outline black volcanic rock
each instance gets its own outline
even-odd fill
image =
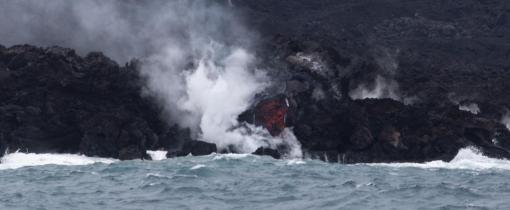
[[[500,110],[509,109],[510,95],[506,93],[510,86],[507,82],[510,78],[509,48],[510,22],[510,4],[504,0],[485,1],[471,0],[455,0],[430,2],[399,0],[381,0],[376,2],[369,0],[350,0],[344,1],[328,0],[318,1],[302,0],[288,1],[268,0],[264,1],[234,0],[234,5],[238,7],[246,17],[247,23],[262,34],[262,42],[274,48],[264,50],[259,54],[272,58],[285,59],[298,53],[319,55],[327,63],[331,70],[339,75],[351,75],[350,89],[354,88],[363,83],[372,84],[375,76],[380,75],[397,81],[402,97],[414,97],[416,102],[439,101],[449,102],[454,101],[471,100],[478,103],[490,102]],[[329,50],[336,51],[335,56],[325,56]],[[273,37],[283,37],[284,42],[277,42]],[[319,51],[316,46],[323,46]]]
[[[217,148],[215,144],[201,141],[197,141],[196,140],[192,141],[188,141],[184,143],[182,147],[179,151],[175,156],[185,156],[190,154],[195,156],[199,156],[208,155],[217,152]],[[173,157],[174,155],[169,153],[168,152],[167,157]]]
[[[369,0],[324,0],[320,1],[302,0],[287,1],[271,0],[258,1],[246,0],[231,0],[234,10],[243,14],[248,25],[260,33],[256,45],[258,65],[267,70],[273,85],[257,97],[252,107],[240,116],[238,120],[264,126],[276,137],[286,127],[292,127],[306,155],[326,161],[342,163],[451,160],[461,148],[473,146],[489,157],[510,158],[510,133],[500,121],[510,108],[510,90],[509,6],[505,0],[488,1],[470,0],[433,1],[382,0],[376,2]],[[43,48],[24,45],[7,48],[0,46],[0,152],[7,149],[34,152],[66,152],[125,159],[146,158],[146,149],[166,149],[170,156],[191,154],[202,155],[218,151],[214,144],[192,141],[189,130],[166,124],[160,119],[161,111],[151,100],[140,96],[143,80],[138,74],[136,62],[121,66],[100,53],[93,53],[81,58],[73,50],[57,47]],[[392,89],[382,89],[382,99],[353,100],[353,90],[363,86],[369,89],[377,87],[377,80]],[[477,114],[459,110],[459,104],[476,104],[481,111]],[[277,153],[261,148],[258,153]]]
[[[285,89],[274,89],[266,92],[266,98],[242,115],[240,119],[249,122],[255,115],[268,113],[258,105],[270,101],[276,101],[284,95],[291,106],[285,116],[286,127],[292,127],[305,152],[312,157],[332,162],[356,163],[361,162],[421,162],[435,160],[451,161],[461,148],[472,146],[479,148],[485,155],[498,158],[510,158],[509,131],[499,122],[508,106],[508,100],[502,100],[506,95],[493,98],[485,97],[492,91],[485,89],[471,89],[468,93],[474,96],[467,100],[459,96],[464,94],[463,85],[469,90],[474,84],[483,85],[488,81],[473,77],[470,84],[464,84],[465,81],[444,78],[429,87],[422,87],[422,91],[417,92],[415,101],[407,99],[414,95],[399,87],[395,87],[396,100],[388,99],[378,99],[352,100],[350,92],[359,85],[373,83],[377,77],[384,77],[387,81],[399,83],[401,79],[407,82],[419,78],[426,81],[437,76],[431,71],[422,69],[419,74],[402,76],[398,63],[400,58],[385,55],[386,50],[382,49],[367,52],[347,54],[341,49],[336,49],[294,37],[286,37],[283,32],[270,41],[271,47],[264,55],[278,66],[277,71],[269,73],[275,78],[277,86],[284,84]],[[480,113],[474,114],[459,110],[459,102],[480,103]],[[449,74],[463,74],[455,69],[448,69]],[[508,84],[501,83],[491,84],[505,88]],[[442,90],[434,93],[430,87],[437,87]],[[275,116],[263,116],[258,118],[270,119]],[[282,58],[277,60],[270,58]]]
[[[411,2],[403,0],[361,1],[269,1],[257,2],[245,0],[236,0],[237,5],[246,14],[248,22],[263,34],[261,43],[269,47],[261,48],[260,53],[271,65],[267,69],[276,69],[269,73],[280,87],[268,91],[264,100],[285,96],[291,104],[286,119],[286,126],[291,127],[309,156],[332,162],[373,162],[451,160],[461,147],[477,146],[485,155],[501,158],[509,158],[509,132],[500,122],[510,106],[510,96],[505,93],[510,87],[508,82],[510,63],[508,59],[508,32],[510,28],[508,4],[504,1],[487,1]],[[396,99],[378,99],[352,100],[350,92],[363,85],[368,89],[374,89],[379,76],[386,85],[393,85],[394,97],[387,93],[383,97]],[[458,110],[461,103],[472,103],[480,106],[480,113],[476,114]],[[263,113],[254,107],[245,113]]]
[[[90,120],[83,124],[84,135],[80,144],[80,153],[90,156],[96,156],[117,157],[120,159],[138,159],[147,157],[146,152],[148,145],[152,145],[157,141],[157,137],[149,127],[147,123],[143,120],[126,116],[124,119],[120,117],[106,114],[94,115]]]
[[[272,157],[276,159],[280,159],[281,158],[281,154],[276,150],[269,148],[260,147],[254,152],[251,154],[263,156],[268,156]]]
[[[510,148],[508,144],[510,140],[510,132],[498,121],[493,119],[480,117],[471,113],[459,110],[457,106],[423,108],[408,106],[390,99],[342,100],[329,104],[325,102],[318,103],[308,98],[297,98],[297,116],[292,116],[295,120],[293,125],[296,136],[301,143],[305,152],[315,158],[331,162],[355,163],[362,162],[422,162],[436,160],[451,161],[460,149],[470,146],[476,147],[484,154],[491,157],[510,159]]]
[[[152,103],[150,98],[141,98],[140,90],[142,83],[134,63],[121,67],[100,53],[91,53],[85,57],[80,57],[72,50],[58,47],[40,48],[24,45],[0,49],[0,142],[1,156],[8,147],[10,151],[18,150],[32,152],[80,153],[91,156],[110,157],[122,159],[132,159],[147,158],[146,150],[164,148],[174,141],[180,141],[175,135],[180,129],[176,127],[170,127],[160,120],[160,109]],[[163,145],[159,143],[160,136],[164,137]]]

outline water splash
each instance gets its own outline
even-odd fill
[[[166,156],[167,154],[169,152],[160,150],[156,151],[149,151],[151,150],[147,151],[147,154],[149,154],[152,160],[163,160],[168,158]]]
[[[9,169],[15,169],[23,167],[32,166],[51,165],[87,165],[97,163],[111,164],[119,160],[107,158],[88,157],[83,155],[71,154],[44,154],[26,153],[17,152],[13,153],[7,154],[0,159],[0,170]]]
[[[434,161],[423,163],[387,163],[367,164],[373,166],[398,167],[411,167],[429,169],[438,169],[436,168],[450,169],[480,170],[498,169],[501,170],[510,170],[510,161],[501,159],[490,158],[482,155],[479,151],[474,148],[469,147],[460,150],[453,160],[449,162],[439,161]]]

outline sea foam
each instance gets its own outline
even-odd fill
[[[148,150],[147,153],[148,154],[149,154],[153,161],[154,160],[163,160],[168,158],[166,156],[168,152],[166,151],[161,150],[153,151]]]
[[[499,170],[510,170],[510,160],[497,159],[484,156],[474,148],[469,147],[460,150],[453,160],[449,162],[439,161],[434,161],[423,163],[385,163],[363,164],[364,165],[379,167],[379,166],[388,167],[405,168],[442,169],[451,169],[482,170],[496,169]],[[92,157],[88,157],[83,155],[71,154],[40,154],[16,152],[4,155],[0,160],[0,170],[9,169],[15,169],[28,166],[37,166],[53,164],[54,165],[85,165],[97,163],[110,164],[119,161],[116,159]],[[253,155],[248,154],[211,154],[212,160],[233,159],[242,159]],[[155,160],[161,160],[166,159],[166,151],[146,151]],[[289,165],[296,165],[305,164],[306,162],[300,159],[292,159],[285,162]]]
[[[15,169],[28,166],[36,166],[53,164],[56,165],[85,165],[97,163],[101,163],[110,164],[119,160],[107,158],[88,157],[83,155],[71,154],[44,154],[26,153],[16,152],[14,153],[7,154],[0,159],[0,170],[9,169]]]
[[[386,163],[368,164],[366,165],[375,166],[400,167],[412,167],[428,169],[444,168],[445,169],[456,169],[479,170],[497,169],[500,170],[510,170],[510,161],[508,160],[499,159],[491,158],[484,156],[478,151],[474,148],[469,147],[460,150],[453,160],[449,162],[439,161],[434,161],[423,163]]]

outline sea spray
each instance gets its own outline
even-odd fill
[[[215,155],[172,158],[161,161],[120,161],[110,165],[96,164],[81,166],[66,166],[60,165],[40,166],[11,170],[0,170],[0,184],[3,188],[0,209],[60,209],[64,208],[85,209],[147,209],[148,207],[156,209],[237,209],[241,208],[258,209],[307,209],[327,208],[334,209],[426,209],[434,208],[441,209],[459,208],[464,209],[509,209],[508,196],[510,185],[506,184],[510,176],[507,170],[501,170],[493,168],[479,170],[435,169],[408,167],[397,167],[333,164],[315,160],[276,160],[271,158],[245,154],[213,154]]]
[[[146,152],[148,153],[146,154],[150,155],[151,159],[154,160],[163,160],[167,158],[166,156],[168,152],[163,150],[152,151],[150,150]]]
[[[148,80],[148,91],[155,94],[160,99],[167,109],[171,118],[176,120],[181,126],[191,128],[196,139],[214,143],[221,149],[234,147],[235,152],[246,153],[254,152],[258,147],[265,147],[276,148],[278,144],[284,144],[291,148],[288,155],[294,157],[300,155],[300,146],[294,135],[288,130],[278,137],[272,137],[264,128],[239,123],[236,118],[251,105],[256,94],[262,92],[269,84],[269,80],[263,70],[257,69],[253,67],[254,56],[245,49],[238,47],[229,47],[217,42],[212,41],[204,44],[202,51],[195,51],[197,58],[191,68],[179,70],[167,65],[167,61],[183,59],[179,54],[173,53],[181,50],[175,49],[169,49],[153,58],[143,68],[142,73]]]
[[[491,158],[484,156],[475,148],[468,147],[460,150],[456,156],[449,162],[439,161],[441,160],[422,163],[383,163],[369,164],[367,165],[376,166],[401,167],[412,167],[428,169],[436,169],[440,168],[447,169],[455,169],[478,170],[486,170],[491,169],[506,170],[510,170],[510,161],[508,160]]]
[[[48,164],[57,165],[87,165],[96,163],[100,163],[109,164],[119,160],[107,158],[87,157],[83,155],[69,154],[42,154],[28,153],[16,152],[14,153],[7,154],[0,159],[0,170],[5,169],[15,169],[28,166],[33,166],[50,165]]]
[[[251,102],[255,95],[263,90],[266,85],[264,75],[257,72],[251,72],[247,69],[254,57],[242,49],[234,49],[227,57],[221,60],[219,65],[210,57],[202,57],[199,62],[197,68],[184,75],[185,79],[185,95],[178,100],[177,108],[188,114],[180,117],[192,117],[199,127],[199,138],[203,140],[215,143],[221,148],[225,148],[231,145],[238,146],[239,152],[252,152],[259,146],[255,139],[236,131],[238,129],[228,130],[239,125],[236,117],[249,107]],[[207,53],[214,54],[214,49]]]
[[[230,152],[249,153],[253,152],[260,147],[267,147],[275,149],[280,145],[284,145],[288,150],[286,156],[293,157],[300,157],[301,147],[290,129],[278,137],[273,137],[264,129],[238,122],[237,117],[254,103],[255,96],[265,90],[271,83],[264,70],[255,67],[255,55],[250,50],[249,41],[251,36],[247,34],[241,37],[221,37],[216,35],[218,31],[203,31],[202,25],[212,21],[219,26],[227,25],[235,31],[246,33],[243,25],[236,21],[228,20],[233,17],[221,16],[206,12],[197,19],[207,19],[207,22],[195,22],[196,18],[190,18],[194,25],[184,30],[187,44],[179,45],[171,43],[166,44],[159,52],[147,58],[143,63],[141,73],[147,80],[146,94],[154,95],[161,101],[170,121],[192,130],[193,138],[216,144],[220,150],[226,150]]]

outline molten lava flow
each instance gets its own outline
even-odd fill
[[[255,111],[255,125],[261,125],[267,129],[272,136],[277,136],[285,129],[286,125],[286,116],[289,110],[289,106],[286,98],[280,97],[282,98],[274,98],[265,100],[261,102],[256,106]]]

